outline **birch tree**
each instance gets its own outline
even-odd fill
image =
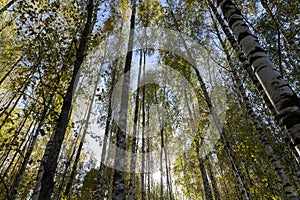
[[[264,88],[264,90],[275,109],[276,113],[280,116],[281,121],[287,130],[290,138],[293,144],[299,153],[300,143],[300,123],[299,125],[300,113],[299,100],[297,96],[289,85],[283,80],[282,75],[278,72],[273,64],[270,60],[268,55],[261,46],[258,41],[256,37],[252,34],[247,25],[244,21],[239,10],[236,7],[230,0],[226,0],[222,1],[218,1],[218,4],[222,10],[226,20],[228,21],[229,26],[238,40],[241,47],[245,52],[255,74]]]

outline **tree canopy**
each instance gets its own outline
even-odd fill
[[[299,99],[300,85],[300,2],[295,0],[285,1],[257,0],[253,1],[235,0],[200,1],[150,0],[113,0],[49,0],[1,0],[0,8],[0,200],[29,199],[37,200],[120,199],[214,200],[233,199],[253,200],[257,199],[296,200],[300,198],[300,103]]]

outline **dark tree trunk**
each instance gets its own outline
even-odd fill
[[[124,198],[125,184],[124,176],[125,162],[126,138],[127,115],[128,113],[129,86],[130,82],[130,72],[132,59],[133,41],[135,25],[136,1],[137,0],[133,0],[132,11],[130,23],[130,33],[129,38],[126,58],[124,72],[124,78],[122,88],[121,100],[120,104],[121,104],[120,108],[119,125],[117,133],[117,139],[116,144],[117,148],[116,150],[114,168],[113,185],[112,200],[120,200]]]
[[[138,76],[137,89],[135,101],[134,122],[133,127],[132,143],[132,147],[130,165],[130,171],[129,190],[129,199],[132,200],[134,199],[135,178],[136,157],[137,147],[137,132],[139,107],[140,86],[140,80],[142,68],[142,50],[140,50],[140,54],[139,69]]]
[[[142,200],[144,200],[146,199],[145,184],[145,127],[146,123],[145,118],[145,84],[142,89],[142,146],[141,151],[142,149],[142,164],[141,181],[141,196]],[[144,56],[143,71],[143,78],[145,78],[145,74],[146,56],[146,52],[144,52]]]
[[[88,38],[92,30],[92,20],[94,8],[94,4],[93,0],[89,0],[87,7],[87,19],[82,35],[80,42],[79,48],[77,49],[73,72],[71,81],[64,99],[59,118],[55,129],[48,143],[44,154],[41,163],[40,168],[38,172],[36,184],[34,190],[32,197],[33,200],[49,200],[53,192],[55,171],[57,166],[57,162],[62,143],[64,138],[69,119],[71,108],[73,89],[75,85],[76,78],[81,65],[86,55]]]

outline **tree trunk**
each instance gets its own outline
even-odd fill
[[[13,134],[12,139],[9,143],[9,144],[13,144],[18,138],[18,135],[19,137],[21,131],[25,125],[25,124],[27,121],[33,109],[31,109],[30,112],[27,113],[25,117],[21,122],[18,129],[14,135]],[[0,165],[0,170],[3,177],[3,173],[4,175],[5,177],[5,171],[4,173],[1,172],[5,169],[3,168],[7,165],[3,165],[10,159],[7,159],[9,155],[10,154],[12,149],[10,148],[7,149],[6,148],[1,158],[2,161]],[[24,137],[26,137],[25,135]]]
[[[241,192],[245,200],[252,200],[251,194],[244,177],[239,166],[236,161],[235,156],[232,150],[229,142],[226,136],[226,134],[224,128],[222,128],[220,121],[217,115],[213,106],[207,90],[204,82],[202,78],[195,62],[184,39],[183,39],[182,35],[179,35],[185,49],[187,53],[188,57],[192,62],[192,66],[195,72],[202,91],[205,98],[205,101],[212,115],[212,116],[225,147],[226,152],[233,168],[235,175],[237,181]],[[176,24],[178,24],[178,23],[173,12],[171,12]],[[179,27],[178,30],[180,32]]]
[[[160,164],[159,163],[160,167],[160,200],[162,200],[164,199],[163,194],[163,159],[162,161],[164,146],[164,139],[163,134],[164,136],[164,127],[163,118],[162,120],[160,116],[159,117],[160,125],[160,135],[161,139],[160,144],[161,142],[160,155],[160,162],[159,160]],[[158,114],[160,115],[160,111],[158,105],[157,95],[156,88],[155,89],[155,99],[157,111]]]
[[[181,34],[179,35],[181,42],[182,42],[185,49],[188,57],[191,62],[193,68],[195,72],[202,91],[205,98],[205,101],[212,115],[212,116],[217,128],[225,147],[226,152],[233,168],[237,182],[244,199],[247,200],[252,200],[251,194],[244,177],[239,166],[236,161],[235,156],[232,150],[224,129],[221,125],[220,121],[217,115],[213,106],[204,82],[197,67],[196,63],[193,58],[186,43]],[[176,24],[178,25],[178,23],[175,16],[173,12],[171,11],[172,16]],[[179,33],[180,33],[179,27],[177,26],[176,26]]]
[[[238,89],[243,99],[247,112],[251,118],[252,121],[256,132],[259,136],[264,146],[264,149],[268,157],[270,165],[272,166],[275,171],[276,174],[279,181],[282,185],[286,195],[290,198],[293,199],[297,199],[297,196],[293,189],[292,185],[290,183],[289,179],[285,174],[284,170],[282,169],[281,164],[274,151],[273,148],[269,142],[268,143],[267,137],[264,132],[262,126],[261,122],[259,121],[258,117],[252,107],[243,85],[238,77],[238,76],[234,68],[233,62],[231,58],[228,50],[217,29],[217,27],[215,27],[215,28],[217,32],[218,39],[219,39],[225,53],[231,70]]]
[[[141,199],[144,200],[146,199],[145,186],[145,123],[146,125],[145,120],[145,84],[142,89],[142,149],[141,147],[142,153],[142,164],[141,181]],[[143,74],[143,78],[145,78],[145,74],[146,56],[146,52],[144,52]]]
[[[164,199],[163,194],[163,165],[162,163],[163,161],[162,162],[163,152],[164,147],[163,149],[164,142],[163,139],[164,132],[162,127],[160,132],[161,138],[161,142],[160,157],[160,200],[163,200]]]
[[[120,112],[118,128],[116,145],[117,147],[115,156],[114,169],[113,185],[112,200],[120,200],[124,198],[125,182],[124,177],[125,161],[126,139],[127,113],[128,115],[128,103],[129,95],[130,73],[132,58],[133,41],[135,25],[136,1],[137,0],[133,0],[132,11],[130,23],[130,33],[129,38],[126,58],[124,72],[124,78],[122,88]]]
[[[276,112],[273,106],[267,96],[264,92],[263,88],[257,77],[256,77],[254,72],[252,71],[250,63],[248,62],[246,57],[244,53],[241,49],[238,43],[225,23],[221,16],[218,12],[216,7],[212,4],[210,0],[208,0],[211,9],[216,17],[224,32],[231,45],[234,50],[236,55],[239,59],[248,74],[248,75],[257,89],[257,90],[264,100],[269,109],[274,116],[275,119],[279,118],[278,117]]]
[[[20,167],[17,175],[14,180],[12,187],[11,185],[10,198],[8,199],[12,200],[15,199],[18,189],[18,187],[23,176],[27,165],[34,148],[35,144],[41,128],[42,127],[48,111],[53,99],[53,95],[52,95],[48,103],[45,107],[41,116],[40,121],[38,125],[36,130],[33,135],[29,146],[25,155],[22,163]]]
[[[264,91],[264,89],[255,74],[252,70],[249,62],[248,62],[246,57],[244,53],[240,48],[239,44],[231,33],[227,25],[226,25],[221,17],[217,11],[216,7],[210,2],[209,3],[212,10],[228,39],[236,54],[252,81],[256,88],[259,93],[263,98],[270,111],[274,117],[275,120],[282,130],[283,131],[285,131],[285,127],[284,129],[282,122],[280,121],[280,117],[276,111],[274,107],[268,97]],[[292,150],[294,154],[297,161],[300,162],[300,154],[297,150],[293,144],[293,142],[288,138],[288,139],[287,143]],[[284,137],[288,137],[288,135],[289,134],[283,134]]]
[[[217,182],[214,175],[212,171],[212,166],[209,159],[209,155],[208,154],[206,158],[207,163],[207,167],[206,169],[208,170],[208,174],[211,181],[213,190],[214,198],[216,200],[221,200],[218,187]]]
[[[204,162],[200,154],[199,147],[200,149],[200,145],[199,141],[200,137],[198,138],[196,138],[195,141],[197,157],[198,158],[201,175],[204,188],[205,198],[207,200],[212,200],[212,193],[210,185],[207,177],[207,173],[204,164]],[[189,104],[187,103],[187,105],[189,116],[191,121],[195,121],[194,120],[193,116],[192,111]],[[186,89],[184,89],[184,93],[185,99],[186,102],[189,102],[188,99],[187,93]]]
[[[137,84],[137,89],[135,101],[135,107],[134,116],[133,127],[132,144],[130,166],[130,171],[129,190],[129,199],[132,200],[134,199],[135,178],[135,176],[136,158],[137,146],[136,148],[137,142],[137,130],[138,120],[139,106],[140,86],[140,81],[142,65],[142,50],[140,50],[140,55],[139,68]]]
[[[10,157],[6,160],[11,162],[8,163],[10,164],[6,164],[6,169],[1,175],[2,177],[6,177],[8,175],[6,174],[10,174],[14,173],[15,169],[19,162],[20,158],[24,156],[21,152],[24,152],[26,148],[26,147],[30,141],[30,136],[26,141],[26,136],[30,133],[30,129],[33,127],[34,123],[32,120],[29,126],[23,139],[22,140],[20,145],[19,146],[19,151],[15,151],[14,155],[10,158]],[[18,130],[21,131],[23,127]],[[19,157],[16,159],[17,155]],[[19,135],[18,132],[17,135]],[[8,153],[7,157],[9,155]]]
[[[169,184],[169,190],[170,200],[173,200],[173,196],[172,181],[171,168],[170,163],[170,159],[168,155],[166,155],[166,160],[168,165],[167,165],[166,169],[168,170]]]
[[[293,144],[299,153],[300,151],[300,105],[299,100],[297,96],[291,88],[283,79],[281,74],[276,70],[274,65],[271,61],[268,55],[259,43],[256,37],[252,34],[247,25],[243,20],[240,12],[233,3],[229,0],[218,0],[218,3],[224,14],[225,18],[228,22],[231,29],[238,40],[239,44],[245,52],[254,72],[262,85],[266,94],[274,107],[276,112],[280,118],[282,123],[288,131],[289,136]]]
[[[151,169],[152,165],[152,156],[151,158],[150,153],[151,146],[150,137],[152,136],[148,135],[147,140],[147,158],[146,156],[147,162],[147,190],[148,200],[150,200],[152,199],[151,188],[151,172],[150,174],[152,167]],[[150,106],[148,102],[147,107],[147,121],[146,119],[147,123],[148,128],[150,124]]]
[[[67,176],[68,170],[75,154],[76,152],[76,145],[77,147],[79,137],[77,137],[75,142],[74,143],[72,148],[72,152],[70,156],[66,162],[65,164],[65,168],[60,182],[59,185],[57,193],[57,197],[54,199],[59,200],[60,200],[61,194],[63,190],[64,184],[65,186],[65,181]],[[72,168],[72,170],[71,175],[72,173],[74,168]],[[81,132],[80,130],[79,134]],[[70,180],[72,178],[68,179]],[[68,182],[69,184],[69,180]],[[77,167],[77,164],[76,165]],[[76,168],[75,169],[76,171]]]
[[[111,99],[114,87],[116,76],[116,72],[117,68],[115,65],[112,70],[112,79],[108,94],[108,106],[106,122],[104,134],[103,144],[102,148],[101,157],[100,166],[97,179],[97,187],[95,193],[95,199],[99,200],[102,198],[101,197],[103,186],[104,169],[106,153],[107,149],[107,142],[109,135],[109,133],[111,126],[112,111],[111,104]],[[118,65],[118,62],[115,64]]]
[[[199,147],[200,149],[200,144],[198,140],[196,139],[195,141],[197,156],[199,163],[199,165],[201,173],[203,184],[204,185],[205,197],[206,200],[213,200],[212,192],[211,189],[208,179],[206,170],[204,164],[204,162],[200,154]]]
[[[12,115],[10,114],[14,111],[15,107],[19,104],[18,103],[23,95],[23,94],[20,94],[14,103],[11,109],[7,112],[5,117],[0,125],[0,130],[1,130],[3,126],[4,126],[7,121],[7,119]],[[25,91],[25,87],[23,91],[22,93]]]
[[[166,175],[167,187],[169,195],[169,199],[171,200],[173,199],[172,196],[172,187],[171,176],[169,168],[170,167],[169,164],[168,159],[169,161],[168,156],[167,148],[168,140],[168,134],[165,134],[165,140],[164,149],[165,159]]]
[[[38,173],[36,183],[32,197],[33,200],[49,200],[53,192],[55,171],[57,166],[57,162],[60,150],[65,134],[66,130],[69,120],[70,113],[72,100],[73,90],[78,72],[83,61],[86,55],[88,38],[93,28],[92,23],[92,19],[94,7],[94,3],[93,0],[89,0],[87,7],[87,20],[83,31],[82,36],[79,47],[76,53],[76,58],[75,62],[71,81],[64,99],[59,118],[57,122],[56,127],[48,143],[44,153]]]
[[[147,171],[148,169],[147,178],[147,186],[148,200],[152,199],[151,196],[151,172],[150,174],[151,168],[151,159],[153,158],[150,158],[150,140],[148,136],[147,141]],[[148,120],[149,122],[149,117]]]

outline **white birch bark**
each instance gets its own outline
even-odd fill
[[[281,183],[286,195],[290,197],[290,199],[297,199],[297,196],[293,189],[293,188],[281,165],[280,161],[277,157],[270,143],[268,142],[267,137],[263,130],[262,125],[258,118],[258,117],[252,107],[244,87],[239,78],[234,68],[234,65],[227,48],[225,43],[222,39],[218,30],[216,26],[215,28],[217,32],[218,39],[220,40],[220,41],[227,58],[228,63],[231,70],[238,89],[243,99],[247,112],[251,118],[252,122],[253,122],[256,133],[258,134],[264,146],[264,149],[268,157],[270,165],[272,166],[280,183]]]
[[[300,141],[300,105],[298,97],[287,83],[283,79],[281,74],[276,69],[269,56],[261,46],[256,37],[252,34],[247,25],[243,20],[243,18],[240,12],[230,0],[219,0],[218,3],[221,8],[228,23],[235,36],[238,40],[239,44],[245,52],[255,74],[273,106],[282,123],[287,130],[290,138],[299,155]]]

